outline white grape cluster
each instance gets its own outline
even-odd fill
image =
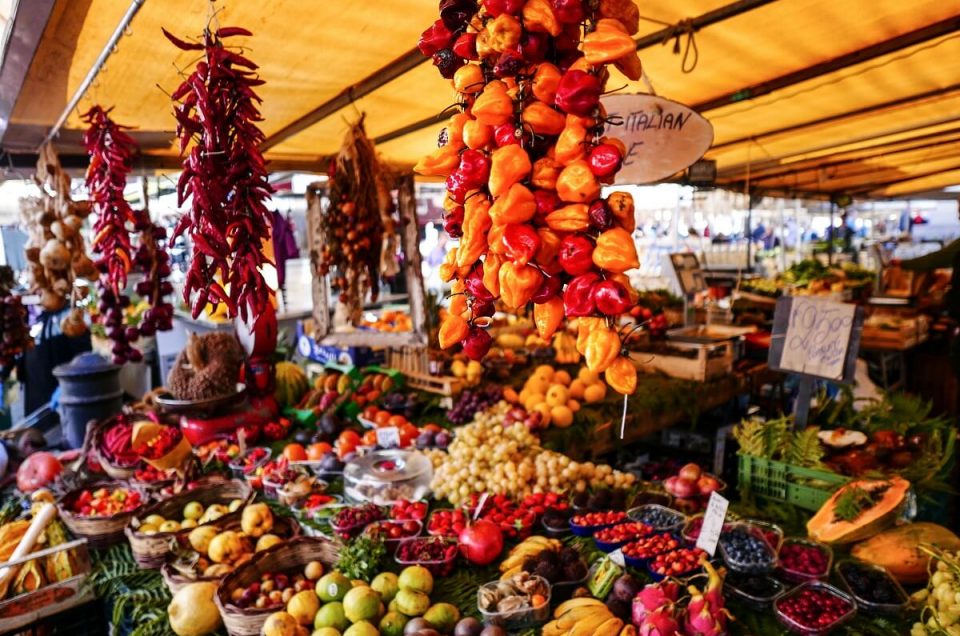
[[[582,492],[588,488],[604,486],[616,488],[627,487],[633,484],[636,478],[633,474],[617,471],[608,465],[596,465],[592,462],[578,463],[563,454],[543,449],[539,445],[539,439],[522,424],[504,425],[505,415],[512,405],[502,401],[485,411],[477,413],[471,423],[458,429],[454,441],[446,452],[432,452],[428,454],[434,466],[433,491],[436,498],[445,498],[455,505],[466,502],[472,493],[506,494],[518,498],[534,493],[568,491]]]
[[[912,598],[915,604],[923,604],[922,618],[926,619],[924,623],[916,622],[911,629],[911,636],[931,636],[935,635],[960,636],[960,554],[942,553],[936,562],[937,566],[932,575],[926,588],[915,593]]]

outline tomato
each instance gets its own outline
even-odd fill
[[[436,424],[432,423],[428,423],[422,426],[422,430],[425,432],[438,433],[444,430],[443,428]]]
[[[377,414],[379,410],[375,405],[370,405],[363,409],[362,416],[365,419],[369,420],[374,421]]]
[[[17,472],[17,488],[24,493],[31,493],[50,484],[63,472],[63,465],[53,454],[46,452],[37,452],[30,455],[20,466]]]
[[[377,437],[376,430],[369,430],[364,433],[362,440],[363,445],[372,446],[376,446],[377,442]]]
[[[375,400],[381,396],[381,392],[376,390],[370,390],[366,395],[366,399],[371,402],[375,401]]]
[[[392,415],[388,421],[388,426],[394,426],[398,428],[403,426],[408,423],[407,419],[401,415]]]
[[[317,442],[309,445],[306,449],[307,456],[309,460],[319,460],[332,450],[332,446],[326,442]]]
[[[345,457],[351,453],[355,452],[358,444],[354,442],[340,442],[337,446],[337,451],[338,457],[342,462]]]
[[[377,412],[373,420],[377,427],[382,427],[387,426],[389,421],[391,418],[391,413],[385,410],[381,410]]]
[[[348,443],[354,446],[360,445],[362,438],[355,430],[347,429],[340,433],[337,442],[339,446]]]
[[[283,456],[289,461],[303,461],[308,459],[308,456],[303,446],[297,443],[292,443],[285,446],[283,450]]]

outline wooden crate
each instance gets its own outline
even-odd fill
[[[408,347],[391,347],[387,350],[386,365],[401,372],[407,378],[407,385],[415,389],[447,396],[457,395],[463,388],[463,382],[460,378],[431,374],[429,355],[426,347],[406,346]]]
[[[927,339],[929,330],[929,318],[924,315],[920,315],[902,323],[898,329],[882,328],[868,325],[864,325],[861,337],[861,348],[868,350],[905,350],[913,347]]]
[[[713,344],[696,344],[674,343],[674,348],[691,349],[696,350],[697,357],[684,357],[652,352],[639,351],[631,353],[631,358],[638,370],[647,373],[662,373],[670,377],[701,382],[731,373],[733,369],[734,355],[733,343],[729,341]],[[710,355],[716,350],[722,350],[722,355]]]
[[[7,562],[3,567],[22,565],[34,560],[68,550],[74,550],[79,571],[72,577],[40,588],[33,592],[18,595],[0,603],[0,631],[7,632],[27,626],[37,621],[91,601],[94,597],[92,589],[86,582],[91,568],[86,539],[79,539],[29,554],[20,559]]]

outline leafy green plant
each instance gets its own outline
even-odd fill
[[[124,543],[112,547],[105,551],[92,553],[92,569],[87,584],[91,585],[96,596],[112,603],[111,627],[113,632],[127,631],[131,625],[130,636],[170,636],[174,634],[169,624],[167,608],[171,600],[171,596],[158,570],[143,570],[134,560],[129,545]]]
[[[351,579],[361,579],[365,581],[369,581],[384,568],[387,551],[383,539],[379,536],[364,533],[349,541],[340,552],[337,567],[345,576]]]

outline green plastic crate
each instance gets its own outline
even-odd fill
[[[827,471],[799,467],[784,462],[747,455],[739,455],[739,489],[749,491],[757,496],[784,501],[803,509],[813,511],[818,510],[837,488],[848,481],[848,477]]]

